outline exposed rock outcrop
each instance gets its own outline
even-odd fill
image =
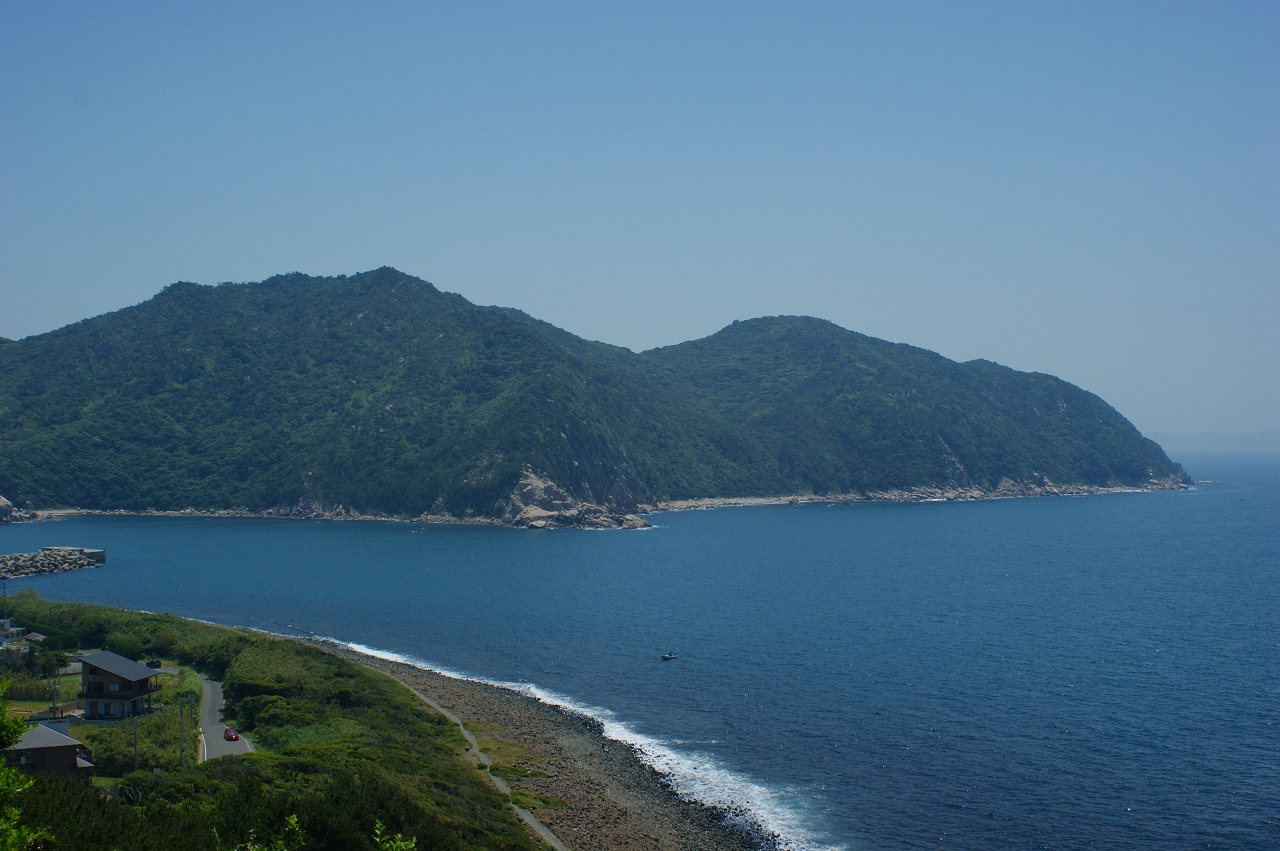
[[[508,505],[502,517],[503,522],[522,528],[551,528],[568,527],[610,529],[632,529],[649,527],[649,523],[635,515],[617,513],[596,504],[579,502],[553,482],[536,474],[526,467],[508,499]]]
[[[303,497],[295,505],[285,505],[261,512],[262,516],[284,517],[298,519],[353,519],[361,515],[357,512],[348,512],[341,504],[328,508],[309,498]]]
[[[28,522],[40,519],[33,506],[28,502],[22,507],[16,507],[8,500],[0,495],[0,523]]]
[[[610,529],[632,529],[649,527],[649,523],[634,515],[618,513],[591,503],[580,503],[549,480],[526,472],[508,499],[505,513],[499,518],[473,516],[469,511],[459,518],[443,511],[443,500],[438,500],[431,510],[418,516],[366,513],[348,509],[341,505],[329,507],[305,497],[294,503],[258,511],[243,509],[201,510],[197,509],[125,511],[86,510],[78,513],[93,515],[194,517],[270,517],[313,520],[362,520],[405,521],[421,523],[462,523],[478,525],[508,525],[524,528],[551,528],[568,527]]]

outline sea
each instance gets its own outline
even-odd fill
[[[0,553],[54,544],[106,548],[109,561],[100,569],[9,581],[9,594],[27,586],[47,597],[158,611],[285,634],[325,636],[380,655],[513,687],[597,717],[608,735],[631,744],[684,795],[725,808],[790,849],[1280,849],[1280,454],[1205,453],[1178,457],[1198,483],[1184,491],[935,503],[731,507],[650,515],[654,528],[641,531],[526,530],[400,523],[149,517],[88,517],[0,527]]]

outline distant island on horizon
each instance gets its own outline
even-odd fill
[[[94,510],[243,512],[295,516],[384,516],[545,526],[627,527],[645,524],[632,515],[663,506],[752,499],[921,499],[1183,487],[1191,480],[1178,464],[1098,396],[1050,375],[1019,372],[983,359],[959,363],[922,348],[875,339],[811,317],[779,316],[735,322],[710,337],[638,353],[582,338],[513,309],[481,306],[387,267],[352,276],[316,277],[293,273],[250,284],[172,284],[147,302],[20,340],[0,340],[0,493],[17,505]]]

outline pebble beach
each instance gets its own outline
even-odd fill
[[[752,833],[728,813],[682,799],[625,744],[604,737],[597,721],[506,688],[453,677],[364,654],[334,642],[319,642],[324,649],[395,678],[441,705],[504,755],[508,763],[531,776],[510,778],[512,788],[563,804],[528,808],[565,846],[576,851],[616,851],[642,849],[661,851],[755,851],[778,847],[769,838]]]

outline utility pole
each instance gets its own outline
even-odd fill
[[[184,757],[184,743],[185,725],[183,719],[183,712],[185,704],[185,700],[180,697],[178,702],[180,717],[180,738],[179,771],[183,767]]]
[[[138,768],[138,719],[135,714],[133,717],[133,745],[134,767],[135,772]]]
[[[60,683],[62,674],[61,670],[63,658],[61,637],[58,638],[59,648],[58,653],[54,660],[54,713],[57,718],[61,716],[59,703],[60,689]]]

